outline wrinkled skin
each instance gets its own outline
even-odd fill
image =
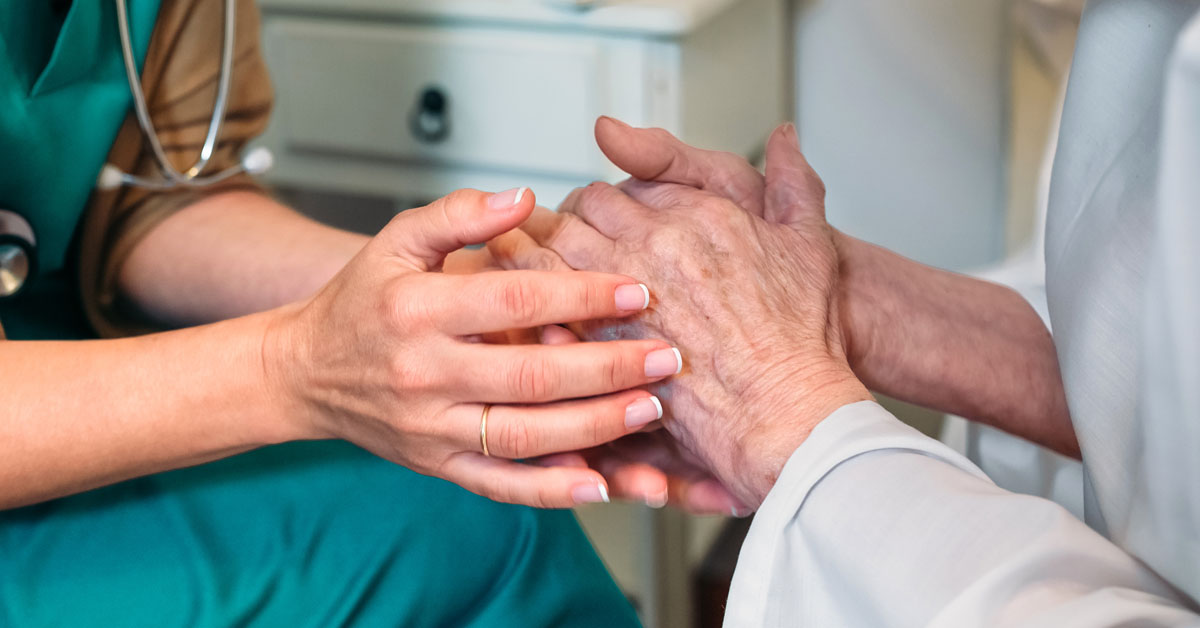
[[[682,185],[631,181],[616,187],[598,183],[577,191],[563,203],[558,215],[539,214],[520,231],[507,234],[490,245],[494,256],[513,267],[545,267],[550,250],[573,268],[625,273],[642,278],[655,296],[649,310],[631,319],[585,325],[581,331],[590,339],[663,338],[681,349],[686,369],[666,384],[652,387],[669,409],[663,424],[682,446],[704,464],[743,504],[758,507],[789,456],[819,422],[840,406],[871,397],[849,368],[837,310],[837,255],[833,231],[824,220],[824,186],[798,150],[793,127],[786,125],[771,136],[761,205],[748,210],[720,195]],[[748,188],[741,197],[752,203],[758,190]],[[717,181],[713,188],[737,186],[737,181]]]

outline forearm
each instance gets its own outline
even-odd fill
[[[1078,458],[1079,448],[1070,420],[1055,348],[1049,331],[1034,309],[1017,293],[1002,286],[919,264],[882,248],[839,234],[838,243],[842,261],[839,300],[851,364],[858,376],[874,390],[902,400],[988,424]]]
[[[332,277],[363,247],[368,237],[319,224],[265,196],[251,192],[237,191],[211,196],[167,218],[140,241],[120,270],[119,284],[126,301],[151,319],[169,326],[200,324],[262,311],[311,296]]]
[[[0,342],[0,381],[6,382],[0,419],[0,509],[29,504],[151,473],[206,462],[295,437],[264,373],[261,343],[270,315],[258,315],[198,328],[127,339],[79,342]]]

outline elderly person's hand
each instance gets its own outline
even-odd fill
[[[1076,458],[1080,451],[1069,412],[1053,339],[1041,317],[1023,296],[1008,287],[920,264],[879,246],[832,229],[838,260],[838,298],[842,337],[852,370],[869,388],[908,402],[990,425]],[[636,179],[693,186],[733,200],[750,212],[772,222],[789,223],[799,219],[802,208],[821,204],[823,188],[818,184],[808,186],[808,197],[793,205],[765,203],[763,175],[738,155],[692,148],[661,129],[637,129],[610,118],[601,118],[595,127],[598,144],[611,161]]]
[[[682,447],[657,421],[646,426],[643,431],[588,450],[547,456],[533,462],[553,466],[570,466],[595,469],[606,478],[613,496],[621,499],[641,501],[655,508],[669,504],[695,514],[731,514],[735,516],[747,516],[752,511],[728,491],[696,456]],[[531,242],[523,232],[517,230],[491,241],[488,246],[502,252],[498,262],[514,260],[507,246],[511,244],[532,252],[533,264],[544,269],[570,268],[559,257],[548,250],[529,246]],[[541,341],[547,344],[567,344],[579,341],[575,333],[558,326],[547,326],[540,330]]]
[[[263,345],[264,366],[283,404],[291,408],[293,439],[342,438],[419,472],[447,479],[492,499],[544,507],[562,507],[608,499],[605,479],[593,470],[573,466],[535,467],[512,461],[594,447],[639,430],[659,417],[656,401],[640,387],[676,373],[677,353],[662,340],[641,340],[561,346],[485,344],[479,336],[511,329],[629,315],[643,309],[650,295],[629,276],[575,271],[519,271],[450,275],[437,272],[447,254],[518,226],[533,211],[534,199],[515,190],[495,195],[465,189],[427,207],[400,214],[313,299],[282,312]],[[481,424],[485,404],[492,404],[485,432]]]
[[[668,339],[681,349],[686,367],[683,373],[655,389],[668,405],[667,429],[745,503],[757,507],[770,489],[789,456],[819,422],[840,406],[871,398],[849,368],[837,312],[837,258],[832,232],[824,219],[823,186],[798,149],[791,125],[775,131],[768,145],[768,160],[761,212],[787,218],[785,223],[769,223],[722,196],[680,185],[629,182],[620,188],[598,183],[576,192],[565,202],[558,217],[545,217],[526,226],[531,236],[575,268],[631,273],[642,278],[656,296],[649,310],[634,318],[588,327],[588,336],[606,339],[659,337]],[[534,266],[547,254],[519,233],[508,235],[492,253]]]

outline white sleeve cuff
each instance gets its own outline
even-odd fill
[[[729,597],[725,626],[757,626],[766,615],[774,560],[781,553],[778,545],[785,536],[786,529],[797,515],[809,493],[817,483],[841,463],[866,453],[882,450],[899,450],[937,458],[990,483],[978,468],[951,448],[903,423],[874,401],[864,401],[841,407],[822,421],[792,455],[759,510],[741,550]]]

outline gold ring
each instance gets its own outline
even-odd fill
[[[480,439],[482,452],[485,456],[490,457],[487,439],[487,423],[490,410],[492,408],[492,404],[484,404],[480,426]]]

